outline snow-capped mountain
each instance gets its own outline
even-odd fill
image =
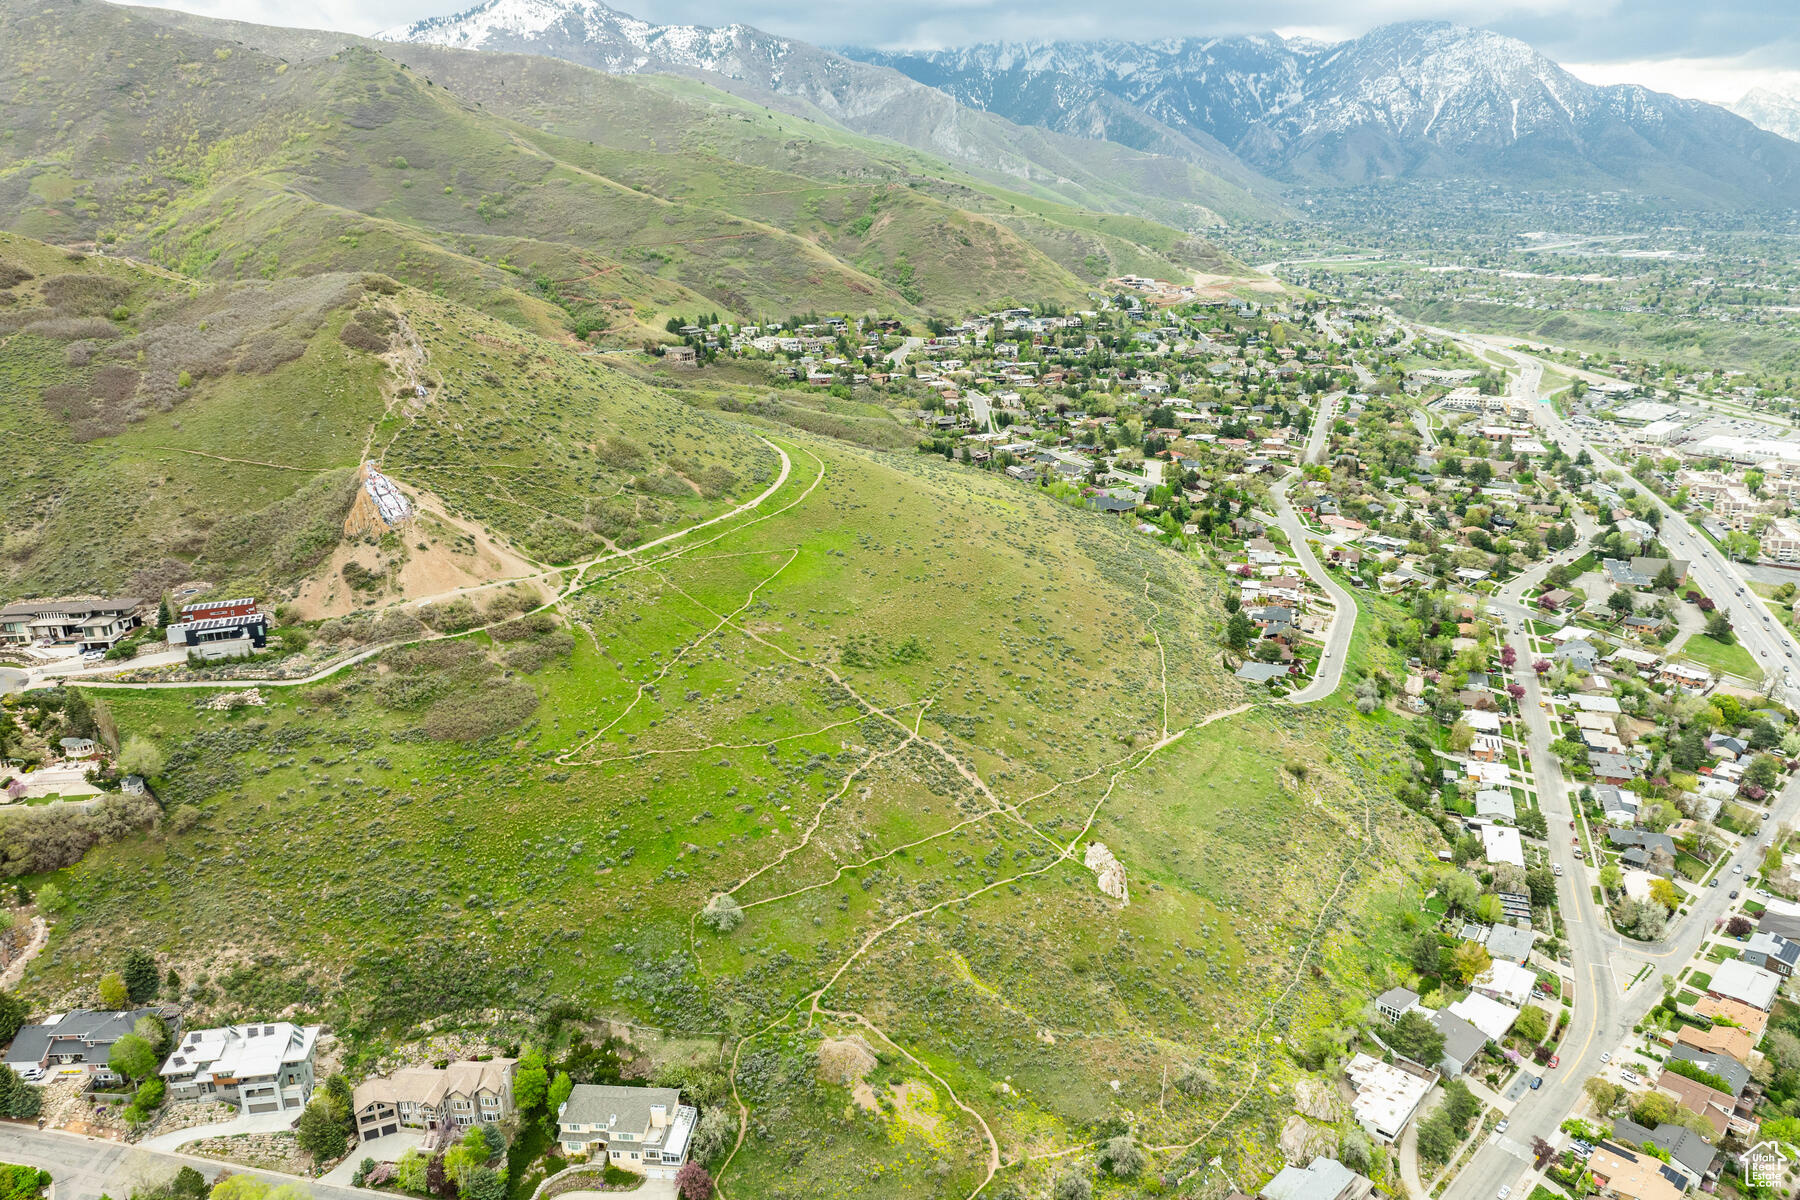
[[[1765,130],[1792,141],[1800,142],[1800,98],[1758,87],[1749,91],[1730,107],[1731,111]]]
[[[1147,124],[1189,137],[1215,139],[1261,171],[1314,183],[1359,183],[1382,178],[1471,176],[1527,186],[1625,187],[1707,200],[1786,204],[1800,175],[1800,154],[1723,109],[1630,86],[1599,87],[1585,83],[1519,40],[1444,22],[1410,22],[1380,27],[1359,38],[1332,46],[1263,36],[1132,43],[993,44],[918,54],[847,50],[858,58],[893,67],[976,106],[1070,132],[1091,130],[1132,143]]]
[[[1016,123],[984,108],[970,107],[901,73],[746,26],[655,25],[617,11],[595,0],[487,0],[465,11],[386,30],[378,38],[456,48],[550,56],[619,74],[652,73],[687,75],[759,103],[891,140],[968,165],[979,172],[1044,187],[1077,204],[1144,213],[1177,225],[1198,227],[1220,214],[1230,217],[1270,212],[1273,188],[1210,139],[1162,130],[1163,144],[1109,144],[1099,128],[1075,131],[1075,136],[1048,135],[1038,122]],[[1133,147],[1186,160],[1186,168],[1135,151]]]

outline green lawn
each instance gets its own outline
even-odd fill
[[[1727,644],[1702,634],[1697,634],[1689,638],[1675,658],[1679,660],[1690,660],[1716,673],[1726,673],[1755,682],[1761,681],[1765,675],[1748,650],[1738,643]]]

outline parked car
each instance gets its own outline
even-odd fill
[[[44,1078],[45,1072],[43,1067],[36,1065],[31,1065],[22,1069],[19,1073],[20,1080],[29,1083],[34,1083]]]
[[[1530,1089],[1537,1090],[1542,1087],[1543,1080],[1542,1076],[1532,1076],[1530,1082]]]
[[[1729,894],[1729,898],[1734,900],[1739,897],[1739,889],[1733,889]]]
[[[1560,1061],[1560,1055],[1552,1055],[1548,1063],[1548,1067],[1551,1069],[1555,1069],[1559,1067]]]
[[[1504,1135],[1509,1125],[1509,1121],[1503,1118],[1495,1127],[1496,1132]]]

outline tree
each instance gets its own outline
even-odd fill
[[[448,1150],[443,1157],[443,1167],[445,1175],[460,1191],[464,1189],[466,1182],[475,1170],[484,1168],[491,1155],[487,1142],[479,1128],[472,1126],[457,1143]]]
[[[154,1048],[148,1041],[133,1033],[124,1035],[114,1042],[108,1056],[108,1066],[116,1073],[134,1082],[146,1079],[155,1073],[159,1064]]]
[[[737,1134],[737,1123],[720,1107],[711,1107],[704,1112],[696,1128],[692,1142],[692,1154],[695,1161],[708,1162],[714,1159],[734,1141]]]
[[[1409,955],[1413,967],[1423,975],[1438,975],[1442,969],[1442,943],[1437,931],[1428,929],[1422,932],[1412,944]]]
[[[322,1094],[314,1097],[301,1114],[295,1131],[296,1145],[318,1163],[332,1162],[342,1157],[348,1149],[348,1130],[331,1114],[329,1102]]]
[[[156,997],[160,982],[157,966],[150,954],[141,949],[133,949],[125,955],[120,974],[125,984],[130,1002],[141,1003]]]
[[[1068,1172],[1058,1178],[1053,1189],[1054,1200],[1091,1200],[1093,1193],[1092,1183],[1087,1176],[1076,1172]]]
[[[1680,900],[1679,895],[1671,881],[1661,877],[1651,880],[1649,891],[1652,900],[1662,905],[1667,911],[1672,912],[1679,907]]]
[[[1384,1038],[1396,1052],[1426,1067],[1434,1066],[1443,1057],[1444,1035],[1428,1020],[1415,1010],[1404,1013]]]
[[[1782,767],[1771,755],[1759,754],[1750,763],[1746,769],[1743,777],[1744,781],[1765,791],[1773,790],[1782,777]]]
[[[527,1048],[519,1059],[514,1082],[515,1102],[520,1113],[527,1116],[533,1115],[541,1110],[547,1097],[548,1075],[542,1053],[534,1048]]]
[[[724,893],[717,893],[710,898],[700,914],[701,923],[716,933],[729,933],[739,927],[744,919],[742,907],[734,897]]]
[[[1231,649],[1238,652],[1243,651],[1256,631],[1254,625],[1244,613],[1240,611],[1231,614],[1226,626],[1226,640]]]
[[[60,911],[63,906],[64,898],[60,888],[52,881],[48,881],[38,888],[35,900],[40,911],[52,913]]]
[[[1343,1138],[1340,1145],[1338,1157],[1341,1162],[1352,1170],[1365,1175],[1370,1174],[1374,1159],[1373,1148],[1367,1134],[1359,1128],[1352,1128]]]
[[[154,1054],[159,1061],[167,1057],[173,1048],[167,1024],[160,1017],[152,1013],[147,1013],[134,1023],[133,1033],[142,1038],[151,1046]]]
[[[1622,617],[1632,615],[1635,611],[1635,605],[1632,597],[1627,591],[1620,589],[1614,591],[1608,598],[1606,602],[1608,609],[1618,616]]]
[[[1118,1135],[1109,1140],[1103,1148],[1098,1158],[1100,1166],[1115,1178],[1127,1179],[1136,1177],[1143,1169],[1147,1161],[1144,1153],[1129,1135]]]
[[[1521,1009],[1514,1025],[1514,1031],[1525,1043],[1533,1045],[1542,1042],[1549,1030],[1549,1015],[1540,1007],[1528,1004]]]
[[[1476,899],[1481,894],[1481,885],[1474,877],[1464,872],[1447,870],[1439,879],[1438,890],[1445,899],[1450,908],[1467,913],[1471,911]]]
[[[1677,1105],[1672,1098],[1656,1091],[1647,1091],[1633,1095],[1630,1099],[1630,1111],[1632,1120],[1645,1127],[1654,1129],[1657,1125],[1673,1120]]]
[[[1705,630],[1706,635],[1714,640],[1728,645],[1733,643],[1735,639],[1730,620],[1724,610],[1720,609],[1713,612],[1709,617],[1706,623]]]
[[[9,1042],[23,1026],[30,1011],[24,1001],[11,992],[0,990],[0,1042]]]
[[[35,1118],[41,1110],[42,1096],[40,1089],[24,1082],[11,1067],[0,1064],[0,1113],[19,1119]]]
[[[249,1175],[237,1174],[223,1176],[214,1184],[210,1194],[211,1200],[264,1200],[269,1194],[269,1185],[259,1178]]]
[[[123,978],[117,973],[110,973],[100,979],[98,987],[101,1002],[104,1008],[114,1010],[125,1009],[130,1001],[129,990]]]
[[[1453,952],[1452,959],[1455,973],[1464,985],[1470,984],[1492,966],[1491,956],[1484,946],[1475,942],[1463,942]]]
[[[483,1166],[470,1172],[460,1189],[461,1200],[505,1200],[507,1190],[505,1180],[502,1175],[490,1168]]]
[[[1449,746],[1454,753],[1464,753],[1468,751],[1474,739],[1475,731],[1467,722],[1458,719],[1452,727],[1449,734]]]
[[[559,1070],[548,1089],[547,1112],[552,1115],[556,1114],[572,1092],[573,1083],[567,1072]]]
[[[394,1182],[403,1190],[417,1193],[425,1191],[427,1180],[427,1160],[417,1148],[408,1148],[395,1163]]]
[[[165,762],[163,754],[155,744],[142,737],[134,735],[127,739],[120,751],[118,762],[119,770],[125,775],[137,775],[147,778],[160,774],[164,768]]]

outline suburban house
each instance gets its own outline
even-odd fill
[[[1707,993],[1712,996],[1735,1000],[1766,1013],[1772,1009],[1781,981],[1780,975],[1738,959],[1726,959],[1717,966],[1707,987]]]
[[[654,1165],[678,1165],[685,1160],[689,1142],[697,1120],[697,1109],[680,1104],[680,1091],[669,1088],[644,1088],[604,1085],[577,1085],[557,1112],[558,1138],[566,1154],[604,1156],[613,1164],[641,1172]]]
[[[1776,933],[1759,931],[1752,935],[1741,956],[1743,961],[1754,967],[1762,968],[1784,977],[1792,977],[1800,960],[1800,941],[1795,941]]]
[[[1678,1043],[1706,1053],[1725,1055],[1740,1062],[1749,1062],[1757,1040],[1756,1036],[1743,1027],[1727,1024],[1716,1024],[1704,1028],[1683,1023],[1677,1035]]]
[[[1653,1130],[1625,1119],[1616,1119],[1613,1124],[1614,1142],[1624,1146],[1652,1146],[1668,1155],[1665,1166],[1673,1168],[1687,1180],[1686,1186],[1697,1187],[1710,1172],[1716,1156],[1714,1148],[1695,1132],[1672,1122],[1663,1122]]]
[[[1723,1134],[1729,1126],[1735,1111],[1735,1101],[1730,1094],[1664,1068],[1655,1081],[1656,1089],[1673,1097],[1679,1105],[1703,1117],[1717,1134]]]
[[[1669,835],[1652,831],[1629,829],[1611,829],[1608,836],[1613,846],[1621,850],[1626,865],[1649,869],[1666,876],[1672,872],[1678,846]],[[1666,863],[1660,868],[1656,867],[1658,853],[1666,856]]]
[[[444,1068],[428,1067],[405,1068],[386,1076],[366,1080],[355,1088],[352,1099],[359,1141],[365,1141],[399,1132],[402,1127],[421,1128],[442,1124],[460,1127],[496,1123],[514,1114],[513,1085],[517,1059],[499,1058],[453,1062]]]
[[[1438,1079],[1436,1072],[1415,1067],[1410,1070],[1400,1065],[1385,1063],[1366,1054],[1357,1053],[1346,1067],[1346,1075],[1356,1091],[1351,1110],[1359,1124],[1369,1135],[1389,1144],[1397,1140],[1425,1097],[1431,1092]]]
[[[1373,1194],[1373,1183],[1335,1159],[1318,1156],[1306,1167],[1286,1166],[1257,1193],[1258,1200],[1365,1200]]]
[[[174,1023],[176,1015],[153,1006],[123,1011],[98,1011],[77,1009],[64,1014],[55,1014],[42,1024],[23,1026],[13,1040],[4,1061],[16,1071],[31,1067],[54,1071],[59,1068],[82,1068],[103,1079],[113,1078],[106,1064],[113,1044],[120,1037],[132,1031],[137,1021],[146,1016],[157,1016]]]
[[[144,603],[140,598],[129,597],[113,600],[94,598],[19,601],[0,610],[0,642],[19,645],[42,643],[61,646],[74,646],[84,651],[108,649],[143,622]]]
[[[279,1022],[228,1026],[187,1032],[159,1070],[172,1099],[199,1099],[236,1105],[245,1115],[303,1109],[312,1096],[315,1080],[313,1057],[321,1027]]]
[[[169,625],[166,632],[168,645],[192,648],[211,647],[202,654],[215,657],[243,654],[267,644],[268,616],[259,610],[253,598],[243,598],[224,601],[203,602],[184,606],[177,621]]]
[[[1651,1154],[1603,1142],[1592,1151],[1587,1164],[1602,1197],[1617,1197],[1623,1200],[1679,1200],[1685,1189],[1685,1179]]]
[[[1489,1039],[1485,1033],[1463,1018],[1446,1011],[1438,1011],[1428,1018],[1436,1029],[1445,1036],[1443,1055],[1436,1067],[1447,1077],[1459,1077],[1468,1070],[1469,1065],[1488,1043]]]
[[[1390,1023],[1397,1022],[1406,1012],[1411,1010],[1418,1004],[1420,997],[1415,991],[1402,987],[1395,987],[1379,995],[1375,1002],[1378,1013]]]

